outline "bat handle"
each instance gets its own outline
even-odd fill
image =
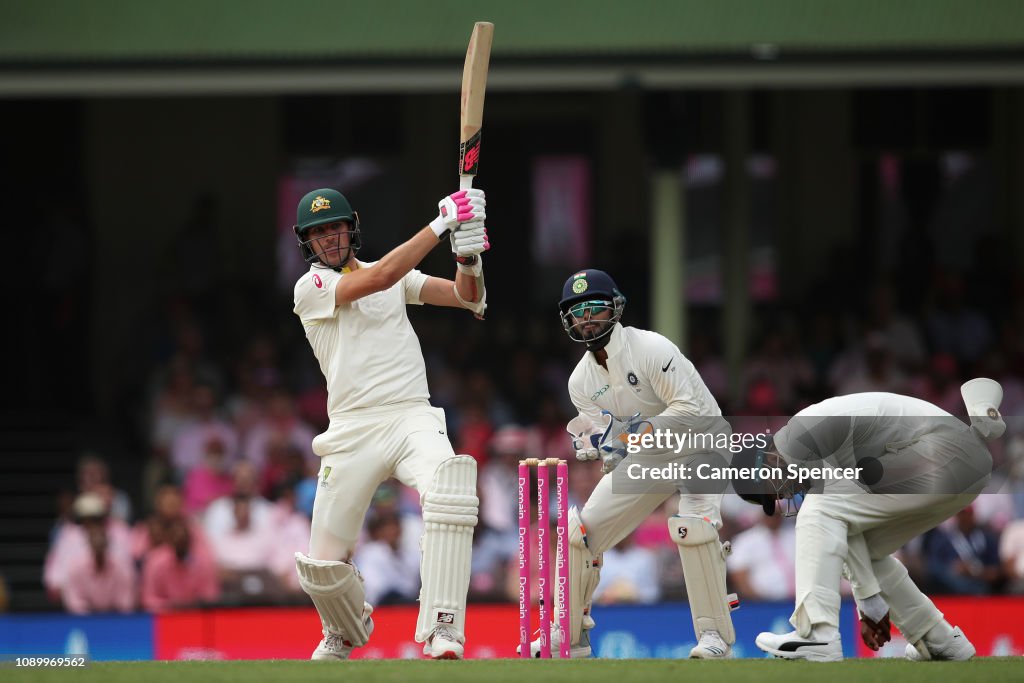
[[[471,189],[473,185],[474,175],[460,175],[460,190]]]

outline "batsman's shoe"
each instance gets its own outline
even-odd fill
[[[702,633],[699,642],[689,653],[689,658],[698,659],[725,659],[731,656],[732,649],[730,645],[725,642],[717,631],[709,630]]]
[[[778,658],[819,662],[828,662],[841,661],[843,657],[841,642],[839,638],[825,642],[800,637],[795,631],[781,635],[768,632],[763,632],[758,635],[755,641],[758,648]]]
[[[570,646],[570,659],[583,658],[589,658],[592,654],[592,650],[589,635],[589,629],[584,629],[581,633],[581,637],[579,642]],[[560,658],[561,637],[561,633],[559,629],[552,628],[550,637],[552,658]],[[534,658],[540,658],[540,639],[538,637],[531,641],[531,656]],[[518,645],[515,653],[518,655],[522,652]]]
[[[311,660],[320,660],[324,661],[335,660],[347,660],[354,648],[351,642],[347,640],[343,634],[339,634],[327,632],[311,656]],[[364,603],[364,618],[367,634],[372,634],[374,626],[371,616],[372,608],[368,603]]]
[[[423,654],[434,660],[453,660],[462,659],[464,654],[464,637],[460,636],[454,629],[446,625],[438,625],[424,645]]]
[[[975,657],[976,649],[963,633],[959,626],[952,629],[952,637],[944,643],[932,643],[927,636],[916,644],[907,644],[905,653],[906,659],[913,661],[931,660],[952,661],[965,661]]]

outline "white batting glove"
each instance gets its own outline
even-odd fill
[[[486,202],[484,191],[480,189],[468,189],[452,193],[438,202],[439,214],[429,225],[439,239],[447,232],[456,230],[460,224],[478,221],[482,222],[486,218],[485,209]]]
[[[601,428],[595,428],[592,422],[584,416],[580,415],[571,420],[565,427],[570,436],[577,461],[590,461],[598,459],[600,455],[597,447],[602,432]]]
[[[460,263],[476,260],[471,258],[479,255],[490,248],[486,228],[481,220],[468,223],[464,223],[454,230],[449,235],[453,254]]]

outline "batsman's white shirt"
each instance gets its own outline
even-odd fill
[[[314,265],[296,283],[294,291],[294,312],[300,318],[307,337],[327,381],[330,428],[313,441],[313,452],[321,456],[337,451],[339,446],[335,437],[343,420],[366,411],[417,403],[426,404],[429,398],[424,361],[419,342],[406,313],[406,305],[423,303],[418,296],[428,276],[414,269],[390,288],[339,306],[335,306],[335,287],[344,274]],[[360,262],[360,267],[372,265]]]
[[[580,414],[589,418],[595,426],[605,423],[600,411],[606,410],[619,417],[628,417],[638,413],[647,418],[664,417],[668,425],[678,426],[681,418],[721,417],[721,409],[693,365],[669,339],[657,333],[621,325],[617,323],[606,346],[606,369],[597,362],[593,353],[587,352],[576,366],[568,382],[570,398]],[[597,555],[618,543],[671,495],[663,493],[612,493],[612,476],[605,476],[600,480],[581,512],[587,531],[590,550]],[[720,520],[721,494],[680,495],[679,512]]]

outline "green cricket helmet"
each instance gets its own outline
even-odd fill
[[[297,208],[297,221],[293,228],[304,260],[311,265],[318,260],[321,265],[339,271],[361,247],[361,239],[358,213],[354,211],[346,198],[338,191],[328,188],[309,191],[299,202]],[[332,266],[319,259],[312,247],[312,240],[307,239],[307,233],[311,228],[337,222],[348,222],[348,244],[347,253],[339,265]],[[343,250],[339,245],[337,251]]]

